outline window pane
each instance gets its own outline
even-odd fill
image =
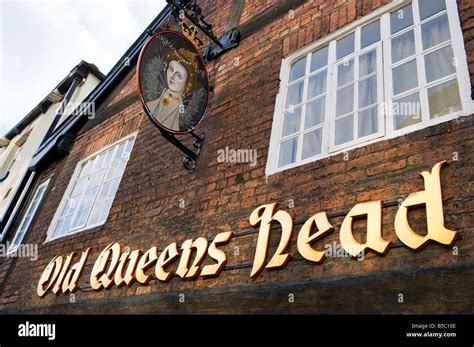
[[[369,52],[359,57],[359,77],[363,77],[376,71],[377,67],[376,56],[376,50]]]
[[[350,60],[338,65],[338,87],[346,84],[353,81],[354,79],[354,60],[352,59]]]
[[[420,16],[421,20],[422,20],[442,11],[446,8],[445,1],[446,0],[419,0],[420,14]]]
[[[34,196],[34,200],[37,200],[38,201],[42,199],[43,194],[46,189],[47,184],[44,185],[37,189],[38,190],[35,197]]]
[[[303,90],[303,82],[300,82],[296,84],[289,87],[288,88],[288,93],[287,97],[286,108],[290,107],[292,105],[294,106],[302,102]]]
[[[392,70],[393,89],[395,95],[408,90],[416,87],[418,84],[416,60],[411,60],[413,61],[408,62],[397,67]]]
[[[79,208],[82,209],[86,209],[92,205],[93,203],[98,190],[98,187],[94,187],[86,192],[82,201]]]
[[[326,88],[327,70],[325,70],[321,72],[314,75],[309,78],[308,93],[308,99],[310,99],[319,95],[326,92]]]
[[[340,120],[336,121],[335,134],[335,144],[338,145],[352,140],[353,138],[353,115],[344,118]]]
[[[121,158],[124,152],[126,145],[125,141],[124,143],[123,141],[118,147],[116,151],[112,160],[115,160]]]
[[[290,77],[289,82],[293,81],[302,77],[305,75],[306,59],[306,57],[304,57],[292,65],[291,69],[290,70]]]
[[[294,108],[293,112],[286,112],[284,115],[283,128],[282,133],[282,137],[292,134],[300,130],[301,109],[300,107],[295,109]]]
[[[102,201],[115,196],[118,187],[120,182],[120,177],[119,177],[112,180],[105,182],[102,187],[100,191],[98,196],[97,201]]]
[[[305,123],[305,129],[309,128],[316,125],[320,124],[324,121],[325,109],[325,97],[322,97],[308,104],[306,108]]]
[[[99,194],[97,198],[97,201],[102,201],[108,198],[110,189],[114,181],[115,180],[109,180],[111,181],[104,182],[99,192]]]
[[[94,188],[87,191],[86,192],[73,221],[71,228],[79,228],[84,226],[87,220],[88,215],[93,203],[98,190],[98,186]]]
[[[127,144],[125,149],[125,153],[130,154],[131,152],[132,147],[134,143],[134,142],[133,138],[132,140],[127,141]]]
[[[439,85],[428,89],[428,96],[429,102],[430,116],[432,119],[438,117],[455,112],[461,110],[461,104],[458,84],[456,80],[452,80]]]
[[[88,176],[91,171],[93,165],[93,161],[89,160],[91,161],[86,162],[83,166],[81,172],[80,177]]]
[[[319,69],[327,65],[328,59],[328,46],[325,47],[317,51],[312,53],[311,58],[310,70],[311,72]]]
[[[82,177],[77,181],[71,194],[71,196],[75,196],[79,195],[84,192],[87,187],[89,179],[88,177]]]
[[[89,189],[92,187],[98,186],[101,183],[102,177],[105,171],[103,168],[102,170],[97,172],[90,176],[88,188]]]
[[[406,97],[401,98],[393,101],[392,107],[392,111],[394,123],[394,129],[400,129],[421,122],[422,119],[421,114],[421,106],[419,97],[419,93],[415,93]]]
[[[453,52],[451,46],[448,46],[441,49],[435,51],[425,56],[425,66],[427,82],[431,82],[448,75],[455,73],[454,59]]]
[[[107,173],[104,178],[104,182],[109,180],[112,178],[118,177],[122,175],[122,167],[123,169],[125,165],[124,163],[124,159],[117,159],[119,160],[114,160],[110,165],[108,170]]]
[[[118,188],[120,184],[121,179],[120,177],[115,179],[112,182],[112,184],[109,190],[109,196],[107,197],[111,198],[115,196],[117,192]]]
[[[62,231],[63,229],[64,219],[59,219],[56,225],[55,231],[54,232],[54,236],[58,236],[64,233]]]
[[[104,162],[106,155],[106,153],[102,153],[96,157],[96,158],[92,173],[93,172],[95,172],[103,168],[104,166]]]
[[[39,203],[39,200],[36,199],[31,202],[26,214],[24,215],[29,216],[30,216],[34,214]]]
[[[106,220],[113,202],[113,199],[109,199],[100,203],[95,206],[91,216],[90,225],[95,224],[102,223]]]
[[[76,205],[77,207],[78,199],[76,198],[70,198],[67,203],[65,207],[62,215],[64,216],[65,215],[71,214],[74,212]]]
[[[304,135],[303,142],[302,155],[302,159],[305,159],[321,153],[322,132],[322,128],[319,128],[314,131],[312,131]]]
[[[391,23],[391,33],[393,34],[413,24],[413,20],[412,5],[410,4],[406,6],[392,13],[391,13],[390,17]]]
[[[61,219],[56,228],[55,235],[56,236],[58,236],[66,234],[69,228],[69,225],[71,221],[72,216],[68,216]]]
[[[345,56],[354,52],[355,42],[355,33],[352,33],[337,41],[337,45],[336,50],[337,59],[339,59]]]
[[[369,109],[359,113],[358,118],[358,138],[363,137],[372,134],[376,133],[378,130],[378,106],[373,108]]]
[[[25,231],[28,227],[31,221],[32,217],[32,215],[31,214],[24,216],[23,223],[21,225],[20,230]]]
[[[120,161],[118,160],[114,160],[110,165],[106,174],[104,178],[104,182],[109,180],[119,175],[119,169]]]
[[[103,167],[107,167],[109,165],[112,158],[113,152],[114,152],[114,148],[110,148],[105,154],[104,162],[103,163]]]
[[[392,39],[391,44],[392,59],[392,63],[395,63],[403,59],[415,54],[415,45],[414,32],[415,31],[411,30],[407,32]]]
[[[363,48],[380,40],[380,21],[378,20],[374,22],[361,28],[361,48]]]
[[[101,202],[96,204],[95,205],[91,214],[90,221],[90,225],[93,225],[98,223],[100,219],[101,213],[101,209],[102,211],[104,204],[107,202],[105,201]]]
[[[109,199],[95,205],[93,212],[92,210],[90,222],[91,225],[105,222],[113,202],[113,199]]]
[[[353,110],[354,100],[354,86],[352,85],[350,86],[345,88],[338,91],[337,94],[336,112],[336,116],[340,116],[348,113],[352,111]]]
[[[297,137],[290,139],[283,142],[281,144],[279,160],[279,167],[293,163],[296,161],[297,143]]]
[[[448,18],[446,14],[442,16],[434,19],[422,25],[422,35],[423,47],[425,50],[436,45],[449,40],[450,36]]]
[[[120,177],[123,173],[125,169],[126,164],[126,160],[125,158],[121,158],[112,162],[109,168],[105,177],[104,178],[104,182],[109,180],[113,178]]]
[[[23,231],[19,230],[15,235],[9,248],[9,250],[16,249],[20,245],[22,241],[24,236],[25,236],[25,231]]]
[[[87,212],[85,209],[82,209],[78,210],[74,217],[71,227],[71,231],[73,229],[77,229],[85,225],[86,220],[87,216]]]
[[[377,102],[377,76],[373,76],[360,82],[359,83],[359,89],[358,93],[359,97],[359,109],[373,104]]]

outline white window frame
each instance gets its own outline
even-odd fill
[[[49,179],[39,185],[29,205],[15,234],[10,243],[10,246],[7,253],[8,254],[14,253],[19,247],[21,245],[26,234],[27,233],[31,223],[35,216],[36,212],[41,204],[49,183],[51,179]],[[20,237],[17,246],[15,244]],[[36,203],[36,206],[32,206]],[[30,217],[28,221],[27,220],[28,217]]]
[[[322,139],[322,150],[320,154],[284,166],[278,167],[280,151],[281,133],[283,125],[283,114],[291,66],[296,62],[306,56],[310,57],[310,53],[329,45],[328,67],[328,74],[335,74],[335,59],[336,41],[353,32],[357,33],[355,51],[343,59],[362,55],[362,50],[358,51],[357,46],[360,42],[360,28],[380,18],[381,40],[376,44],[382,44],[383,59],[390,58],[390,62],[384,62],[383,70],[377,70],[377,75],[382,75],[383,85],[384,102],[392,99],[391,61],[390,26],[385,24],[390,22],[390,13],[412,3],[415,34],[415,40],[417,60],[424,59],[425,52],[420,56],[421,40],[421,30],[418,7],[418,0],[396,0],[347,25],[343,28],[311,44],[296,51],[282,60],[280,74],[280,88],[276,98],[274,114],[266,167],[265,172],[267,176],[325,158],[329,157],[380,141],[404,135],[430,126],[449,121],[456,118],[474,113],[474,102],[471,98],[471,85],[464,42],[456,0],[446,0],[446,10],[448,17],[451,40],[449,42],[458,61],[456,68],[456,78],[458,83],[462,110],[430,120],[428,112],[428,89],[433,83],[424,83],[426,78],[423,64],[417,62],[418,78],[419,86],[411,91],[419,90],[423,117],[422,122],[397,130],[393,126],[393,118],[386,112],[378,117],[383,120],[379,125],[379,133],[370,135],[359,140],[334,146],[334,136],[333,131],[335,111],[335,89],[332,82],[337,80],[333,77],[328,79],[326,95],[330,97],[326,101],[325,124]],[[454,75],[434,81],[435,86],[445,81],[452,80]],[[449,44],[444,43],[426,50],[430,52]],[[296,135],[300,136],[297,151],[302,151],[302,135]],[[363,48],[371,51],[375,44]],[[378,93],[382,86],[377,85]],[[307,132],[300,129],[298,133]],[[305,118],[303,112],[300,118]],[[403,95],[411,95],[404,92]]]
[[[64,194],[48,229],[45,243],[58,239],[79,233],[83,231],[97,227],[106,223],[108,216],[108,214],[104,221],[92,224],[87,224],[91,216],[92,211],[94,207],[105,177],[105,172],[98,187],[99,190],[95,196],[92,206],[85,221],[85,225],[60,235],[54,235],[57,224],[73,190],[81,172],[83,165],[90,160],[113,147],[117,146],[122,143],[131,140],[137,141],[136,140],[138,132],[134,132],[102,148],[98,151],[85,158],[78,162]],[[128,158],[125,166],[124,171],[120,177],[119,187],[127,166],[128,164]],[[130,150],[130,156],[132,152],[135,142]],[[113,196],[112,200],[114,200],[116,195]]]

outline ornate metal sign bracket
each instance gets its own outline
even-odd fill
[[[193,170],[195,167],[201,151],[201,149],[205,139],[205,134],[203,133],[199,136],[192,131],[189,133],[194,137],[193,144],[195,149],[194,151],[189,148],[182,143],[174,134],[167,131],[159,127],[159,129],[163,137],[172,144],[186,154],[186,156],[183,161],[183,166],[188,170]]]
[[[213,33],[211,24],[208,24],[205,20],[201,9],[195,0],[166,0],[170,6],[172,15],[175,18],[184,19],[185,16],[218,46],[216,47],[211,47],[211,45],[205,48],[203,56],[206,61],[210,61],[231,49],[237,47],[240,41],[240,32],[235,29],[226,32],[221,38],[217,38]]]

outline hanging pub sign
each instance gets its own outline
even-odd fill
[[[201,122],[206,110],[210,91],[208,76],[205,63],[238,46],[240,39],[240,32],[235,29],[228,31],[218,38],[212,33],[212,26],[205,21],[201,8],[196,2],[183,2],[179,0],[167,0],[171,10],[167,26],[172,23],[184,33],[168,30],[163,30],[156,33],[147,40],[142,49],[137,63],[138,94],[146,114],[153,123],[159,130],[162,136],[185,154],[183,165],[187,170],[193,170],[196,166],[205,138],[204,132],[199,135],[193,131]],[[175,136],[189,134],[194,138],[191,149]],[[199,50],[205,44],[198,36],[199,32],[203,33],[217,48],[210,44],[203,50],[204,60]],[[193,25],[189,26],[183,21],[184,17]]]
[[[140,54],[137,67],[138,85],[138,94],[146,113],[152,122],[161,129],[173,134],[185,134],[193,131],[203,118],[208,103],[209,89],[208,75],[204,61],[195,45],[183,35],[175,31],[165,30],[156,33],[145,43]]]

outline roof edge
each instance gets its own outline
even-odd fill
[[[11,140],[18,135],[33,121],[41,114],[47,111],[54,102],[50,100],[56,98],[58,93],[62,94],[68,89],[79,70],[85,71],[94,75],[101,81],[105,78],[104,74],[100,71],[96,65],[82,60],[79,64],[74,67],[70,72],[51,92],[46,95],[40,103],[39,103],[22,119],[10,130],[4,135],[4,138]]]

